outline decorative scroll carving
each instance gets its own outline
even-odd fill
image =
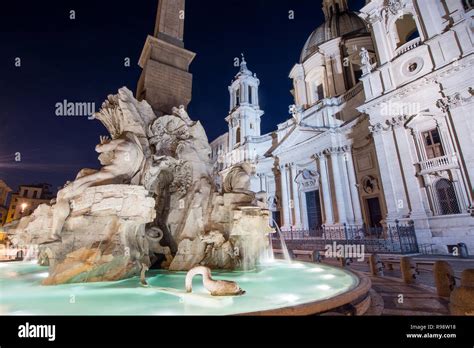
[[[378,180],[374,177],[369,175],[362,178],[361,182],[363,191],[368,194],[371,194],[376,192],[379,191],[379,187]]]

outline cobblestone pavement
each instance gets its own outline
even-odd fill
[[[372,293],[372,306],[366,315],[406,315],[410,316],[421,315],[449,315],[448,304],[448,299],[437,296],[430,264],[420,266],[420,272],[414,284],[405,284],[401,279],[401,275],[397,266],[394,266],[394,270],[385,270],[383,278],[369,275],[369,268],[367,260],[361,261],[355,261],[346,268],[354,270],[367,274],[372,279],[372,289],[376,291]],[[456,276],[460,277],[462,270],[469,268],[474,268],[474,259],[461,259],[448,256],[418,255],[412,257],[414,261],[428,261],[445,260],[451,264]],[[334,259],[326,259],[322,262],[328,264],[335,266],[339,266],[339,262]]]

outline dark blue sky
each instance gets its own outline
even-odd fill
[[[22,183],[50,182],[56,187],[73,178],[80,169],[86,167],[98,168],[97,155],[94,150],[100,135],[108,134],[100,122],[81,117],[59,117],[55,115],[55,104],[64,100],[75,102],[94,102],[98,108],[108,95],[116,93],[119,87],[126,86],[134,91],[141,71],[137,64],[146,36],[153,32],[158,0],[119,1],[115,0],[49,1],[19,1],[2,4],[0,20],[0,176],[14,189]],[[324,20],[319,0],[187,0],[185,29],[185,47],[198,53],[190,69],[194,76],[193,97],[189,110],[191,118],[201,120],[211,140],[228,130],[225,121],[229,104],[227,87],[235,74],[234,59],[244,52],[250,69],[261,79],[260,101],[265,113],[262,122],[262,132],[270,132],[280,122],[288,118],[288,105],[292,103],[288,74],[293,65],[298,62],[301,50],[308,36]],[[357,10],[363,5],[364,0],[350,0],[352,9]],[[70,21],[68,12],[75,9],[76,19]],[[21,58],[21,68],[15,67],[15,57]],[[14,155],[18,151],[21,155],[21,162],[15,162]],[[295,20],[289,20],[287,13],[294,10]],[[131,67],[125,67],[123,60],[130,57]]]

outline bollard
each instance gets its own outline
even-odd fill
[[[321,263],[322,259],[321,254],[319,251],[317,251],[312,255],[314,255],[313,260],[313,262]]]
[[[449,263],[445,261],[436,261],[433,268],[434,281],[436,286],[438,296],[445,297],[449,297],[455,286],[455,281],[453,269]]]
[[[451,293],[450,298],[449,308],[451,315],[469,315],[474,316],[474,269],[467,269],[462,272],[461,278],[461,282],[460,287],[455,288]]]
[[[353,259],[351,258],[341,257],[339,257],[337,258],[340,263],[340,266],[343,267],[349,266],[353,261]]]
[[[346,265],[346,259],[343,257],[338,257],[338,260],[340,264],[340,267],[345,267]]]
[[[408,284],[413,283],[416,277],[413,270],[412,261],[410,257],[402,257],[400,260],[400,269],[402,274],[402,278],[404,282]]]
[[[383,268],[383,264],[377,254],[371,254],[369,260],[370,270],[372,275],[377,276],[384,276]]]

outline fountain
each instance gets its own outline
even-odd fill
[[[286,244],[283,234],[280,228],[274,219],[272,219],[274,225],[279,236],[281,246],[284,257],[284,258],[287,262],[291,262],[291,257]]]
[[[265,197],[249,191],[252,169],[246,164],[234,166],[226,176],[222,190],[218,191],[211,174],[210,148],[206,134],[199,121],[192,121],[183,107],[173,109],[173,114],[157,117],[146,101],[138,102],[127,88],[121,88],[119,93],[108,97],[95,117],[105,125],[111,137],[102,137],[96,148],[102,166],[100,170],[84,169],[59,192],[53,206],[41,205],[32,214],[5,228],[10,239],[17,248],[32,245],[38,246],[38,263],[0,263],[0,285],[2,289],[0,312],[7,314],[201,314],[274,313],[279,310],[298,309],[298,313],[313,313],[327,310],[361,299],[362,292],[367,293],[367,283],[350,272],[326,266],[292,262],[280,230],[276,225],[286,260],[259,264],[262,255],[268,254],[271,249],[269,234],[275,232],[269,225],[270,217]],[[197,266],[212,270],[213,280],[208,273],[207,286],[218,284],[241,295],[240,286],[247,292],[243,296],[218,298],[211,296],[197,280],[191,285],[193,293],[184,292],[186,272]],[[74,306],[64,306],[64,296],[81,298]]]

